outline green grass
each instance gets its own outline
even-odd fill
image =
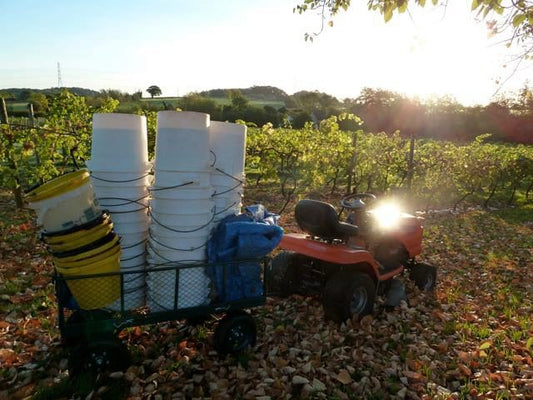
[[[252,105],[254,105],[259,107],[270,106],[276,109],[280,108],[285,107],[285,103],[283,101],[263,100],[251,100],[248,102]],[[214,100],[217,105],[227,105],[231,104],[230,100],[227,98],[211,98],[211,100]]]
[[[494,212],[495,215],[509,223],[514,224],[520,224],[529,222],[533,224],[533,203],[528,203],[530,204],[525,204],[519,207],[511,208],[500,210]]]
[[[15,103],[7,103],[6,106],[8,113],[19,113],[28,112],[28,102],[17,102]]]

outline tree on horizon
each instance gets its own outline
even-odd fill
[[[146,90],[151,96],[151,98],[154,98],[154,96],[160,96],[162,93],[161,89],[156,85],[151,85],[151,86],[146,89]]]

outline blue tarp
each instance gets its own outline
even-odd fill
[[[209,263],[217,264],[207,270],[215,290],[214,301],[219,302],[224,302],[256,297],[263,295],[263,285],[261,279],[261,267],[259,261],[238,261],[241,260],[258,259],[265,256],[278,246],[283,234],[282,228],[276,225],[278,216],[267,212],[262,205],[247,207],[248,214],[242,214],[235,216],[229,216],[221,220],[208,243],[207,250]]]

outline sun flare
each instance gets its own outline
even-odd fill
[[[486,71],[469,68],[468,61],[480,53],[481,46],[474,32],[451,28],[446,26],[437,26],[431,29],[426,29],[417,34],[413,39],[409,54],[402,60],[400,72],[401,79],[397,84],[397,90],[409,96],[424,99],[436,96],[440,97],[452,93],[463,92],[468,101],[475,101],[476,94],[485,89],[481,86],[486,84],[486,80],[479,79]]]

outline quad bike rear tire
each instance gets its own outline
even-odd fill
[[[437,276],[437,272],[436,267],[423,263],[415,263],[410,269],[409,278],[413,280],[415,284],[420,290],[425,291],[431,291],[435,289]]]
[[[266,275],[267,293],[284,297],[285,297],[291,294],[291,278],[293,267],[294,267],[295,253],[290,251],[282,251],[272,258],[272,259],[266,270]]]
[[[341,323],[351,318],[356,315],[360,318],[373,312],[373,310],[376,293],[376,286],[372,278],[367,273],[356,271],[339,271],[332,276],[326,283],[323,294],[323,307],[326,320],[331,320],[337,323]]]

